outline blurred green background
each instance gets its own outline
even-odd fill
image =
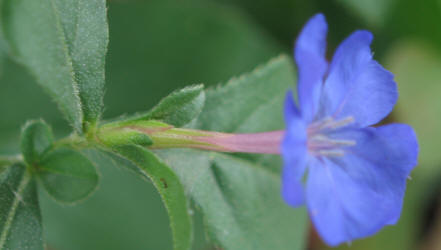
[[[253,68],[282,53],[291,54],[293,43],[298,32],[309,17],[318,12],[325,13],[329,24],[329,58],[339,42],[356,29],[370,29],[375,35],[373,48],[375,58],[394,73],[400,90],[399,104],[387,121],[409,123],[415,127],[420,141],[420,163],[413,173],[409,183],[402,216],[398,225],[386,228],[374,237],[344,245],[339,249],[441,249],[441,156],[438,152],[441,146],[441,0],[416,0],[311,0],[144,0],[109,0],[110,45],[107,58],[105,119],[128,113],[146,110],[172,90],[192,83],[218,84]],[[40,192],[45,234],[49,249],[60,250],[88,249],[99,250],[142,249],[165,250],[173,248],[167,215],[158,195],[150,183],[146,183],[126,171],[115,166],[105,159],[96,159],[103,163],[99,169],[102,175],[100,188],[89,200],[76,206],[60,206],[50,200],[44,192]],[[56,134],[63,136],[69,133],[69,128],[56,107],[25,70],[9,58],[7,54],[0,52],[0,153],[17,153],[20,129],[27,119],[42,118],[52,125]],[[196,214],[195,249],[213,249],[204,237],[200,215]],[[309,249],[326,249],[312,229],[309,238]],[[6,51],[4,45],[0,42],[0,51]]]

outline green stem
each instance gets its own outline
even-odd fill
[[[87,137],[81,136],[77,134],[73,134],[69,136],[60,139],[52,144],[56,148],[66,146],[75,148],[80,149],[91,147],[97,144],[97,138],[94,137],[94,131],[89,133]],[[6,168],[15,164],[20,163],[24,161],[23,157],[20,153],[16,155],[0,155],[0,173]]]
[[[94,140],[91,138],[85,138],[76,134],[72,134],[72,135],[63,138],[59,140],[54,143],[54,147],[59,147],[68,146],[78,148],[85,148],[89,147],[94,144]]]

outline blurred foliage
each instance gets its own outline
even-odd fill
[[[391,71],[395,73],[399,88],[400,96],[396,112],[397,118],[410,124],[416,129],[418,137],[420,141],[420,155],[419,162],[421,166],[420,172],[425,171],[426,174],[432,174],[441,162],[441,155],[435,149],[441,148],[441,141],[433,138],[441,138],[441,100],[440,96],[441,90],[441,54],[426,43],[413,40],[403,40],[398,43],[390,50],[386,61]],[[412,103],[407,100],[414,100]]]
[[[439,199],[441,174],[440,141],[441,98],[439,89],[441,85],[441,2],[437,0],[414,1],[410,0],[367,1],[347,0],[330,1],[326,0],[294,1],[282,0],[191,0],[187,1],[167,0],[110,0],[109,5],[110,42],[106,66],[105,118],[148,109],[173,90],[190,84],[203,83],[212,85],[249,70],[282,52],[291,53],[293,41],[305,21],[315,12],[324,12],[329,22],[329,45],[331,54],[337,44],[356,28],[373,30],[375,37],[373,48],[376,58],[395,74],[400,90],[400,98],[397,108],[390,120],[415,125],[421,146],[420,164],[413,173],[405,200],[402,218],[396,226],[387,227],[374,237],[356,242],[340,249],[418,249],[433,229],[431,211],[440,211],[434,201]],[[166,212],[154,187],[126,171],[115,167],[110,160],[94,152],[89,152],[100,162],[101,186],[88,201],[73,207],[61,206],[52,201],[45,192],[40,192],[45,237],[51,249],[171,249],[171,233]],[[56,136],[66,135],[69,127],[54,105],[38,86],[26,70],[5,56],[5,47],[0,38],[0,147],[1,153],[17,153],[20,128],[28,119],[43,118],[52,125]],[[210,249],[201,230],[202,223],[197,215],[195,249]],[[312,238],[311,248],[322,249],[316,238]]]
[[[364,19],[371,25],[381,25],[386,18],[388,14],[390,9],[397,0],[374,0],[368,1],[346,0],[340,0],[341,3],[347,5],[349,10],[353,10],[355,15],[358,15]]]
[[[3,72],[4,61],[6,60],[7,56],[7,45],[3,38],[3,36],[1,32],[0,33],[0,77]]]
[[[265,35],[265,32],[241,14],[239,10],[206,1],[163,1],[158,0],[153,1],[122,3],[116,3],[109,6],[110,45],[107,61],[107,89],[105,100],[107,110],[105,117],[113,117],[122,113],[145,110],[158,102],[160,98],[174,90],[178,86],[182,87],[194,83],[214,84],[246,71],[250,71],[258,64],[266,61],[281,51],[277,42]]]

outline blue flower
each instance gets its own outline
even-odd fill
[[[340,44],[329,64],[325,58],[327,25],[323,14],[317,14],[309,20],[298,37],[295,49],[295,59],[298,69],[298,107],[293,99],[292,93],[288,92],[285,102],[285,110],[286,130],[281,149],[284,161],[282,181],[282,196],[288,204],[295,207],[306,203],[312,221],[316,229],[326,243],[333,246],[359,238],[370,236],[386,225],[395,224],[400,216],[407,178],[417,163],[418,145],[414,131],[410,126],[403,124],[393,124],[376,127],[369,127],[377,123],[390,113],[398,98],[397,87],[392,75],[373,59],[370,44],[373,38],[369,31],[356,31]]]

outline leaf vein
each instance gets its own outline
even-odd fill
[[[60,41],[62,44],[62,48],[65,55],[66,62],[66,66],[68,67],[71,78],[71,82],[73,90],[74,95],[77,100],[77,108],[79,113],[77,114],[80,120],[80,124],[82,124],[83,120],[82,103],[80,96],[80,92],[78,83],[77,82],[73,66],[73,60],[72,60],[70,51],[66,41],[66,36],[61,22],[60,13],[54,1],[55,0],[50,0],[51,6],[54,12],[54,14],[56,22],[55,24],[58,32]],[[82,128],[78,128],[76,129],[80,129]]]

